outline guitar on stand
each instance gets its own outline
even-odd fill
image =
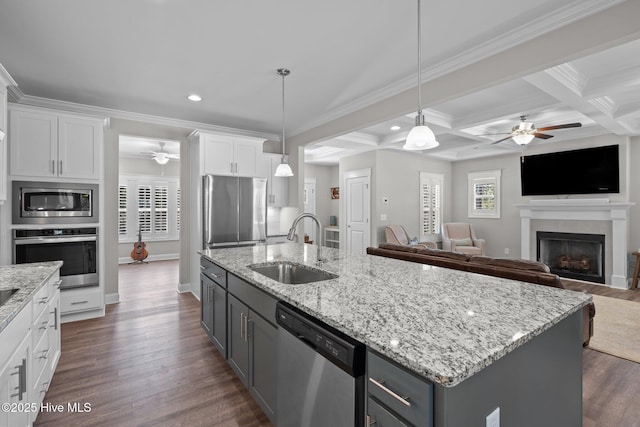
[[[141,226],[139,226],[138,241],[134,243],[134,248],[131,252],[130,256],[134,261],[131,263],[146,263],[145,259],[148,257],[148,252],[146,249],[146,243],[142,242],[141,233]]]

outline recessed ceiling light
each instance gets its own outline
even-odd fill
[[[187,96],[187,99],[191,101],[196,102],[202,101],[202,97],[196,94],[191,94]]]
[[[400,126],[394,125],[395,126],[391,126],[390,129],[390,130],[395,131],[400,129]]]

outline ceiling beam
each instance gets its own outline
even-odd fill
[[[536,38],[429,81],[422,84],[423,107],[428,107],[534,73],[548,68],[622,43],[640,38],[640,1],[625,1],[600,12],[555,30],[550,31]],[[415,107],[415,94],[418,88],[412,88],[292,136],[289,141],[297,146],[341,135],[376,124],[413,111]]]

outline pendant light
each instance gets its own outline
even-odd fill
[[[276,71],[282,78],[282,155],[281,164],[278,165],[274,174],[275,177],[289,177],[293,176],[292,168],[286,163],[285,154],[285,108],[284,85],[284,77],[290,74],[290,70],[283,68],[281,68]]]
[[[408,150],[422,150],[434,148],[439,145],[432,130],[425,124],[425,119],[422,112],[421,91],[421,27],[420,23],[421,19],[421,0],[417,0],[418,8],[417,7],[418,23],[418,109],[415,121],[415,127],[409,132],[403,149]]]

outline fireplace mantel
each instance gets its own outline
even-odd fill
[[[521,257],[526,260],[536,256],[531,254],[531,220],[577,220],[610,221],[612,225],[612,253],[613,261],[611,279],[610,283],[612,287],[628,289],[627,269],[628,233],[629,229],[628,218],[630,209],[635,203],[616,202],[612,203],[607,199],[554,199],[552,200],[532,200],[527,204],[516,205],[520,209],[521,225]]]

